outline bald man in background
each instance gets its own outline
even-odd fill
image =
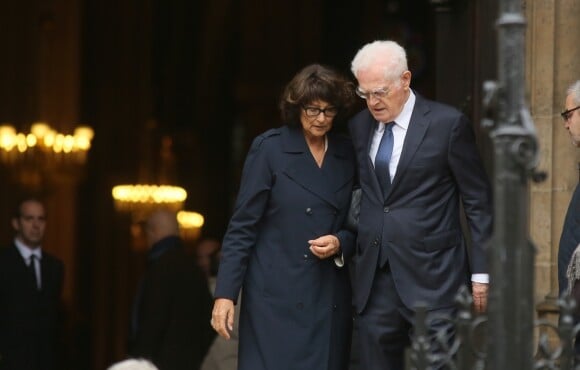
[[[167,210],[160,209],[152,213],[145,223],[144,232],[149,246],[147,270],[141,282],[135,301],[132,322],[133,336],[130,351],[132,356],[147,358],[162,370],[193,370],[198,369],[213,339],[214,334],[209,322],[211,315],[212,299],[204,276],[196,264],[194,257],[186,253],[179,235],[179,229],[175,213]]]

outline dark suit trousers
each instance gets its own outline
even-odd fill
[[[376,270],[370,297],[366,307],[361,314],[357,315],[358,335],[358,350],[360,354],[360,368],[367,370],[405,370],[405,350],[410,344],[414,320],[414,312],[403,304],[396,289],[388,262],[385,267]],[[429,319],[433,315],[453,315],[456,311],[456,307],[432,310],[428,314],[428,332],[431,336],[437,331],[443,330],[447,332],[450,341],[454,332],[448,323]],[[436,343],[432,342],[435,351],[438,351]]]

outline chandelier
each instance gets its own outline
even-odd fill
[[[133,248],[139,250],[144,248],[142,241],[142,224],[152,212],[158,209],[166,209],[175,213],[178,221],[181,236],[186,240],[193,241],[199,236],[205,219],[200,213],[182,210],[188,194],[185,189],[175,184],[176,172],[175,163],[176,159],[173,153],[173,139],[168,135],[161,135],[158,156],[158,167],[154,166],[152,155],[152,141],[158,137],[153,131],[157,125],[155,120],[151,119],[145,123],[145,134],[141,136],[141,158],[138,177],[138,182],[131,184],[122,184],[114,186],[111,191],[115,208],[118,212],[129,213],[132,219],[131,232],[134,243]]]
[[[73,134],[60,133],[43,122],[37,122],[32,125],[29,133],[18,132],[13,126],[7,123],[0,124],[0,162],[9,165],[15,165],[28,164],[45,170],[84,164],[94,133],[91,127],[81,126],[75,128]]]
[[[119,211],[146,214],[150,211],[161,207],[170,209],[176,212],[182,209],[183,204],[187,197],[187,193],[183,187],[167,185],[137,184],[125,184],[114,186],[112,190],[112,194],[115,204],[115,208]]]
[[[112,193],[115,209],[120,212],[130,213],[134,222],[140,222],[146,219],[151,212],[160,208],[168,209],[176,213],[182,210],[188,194],[185,189],[174,184],[172,180],[176,177],[175,160],[172,149],[173,141],[169,135],[161,136],[159,155],[159,168],[154,168],[150,150],[154,135],[153,131],[157,124],[153,119],[145,123],[146,134],[141,137],[142,143],[142,157],[139,170],[138,182],[131,184],[122,184],[112,187]]]

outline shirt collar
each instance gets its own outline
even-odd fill
[[[42,257],[42,251],[40,247],[38,248],[32,249],[27,246],[23,243],[17,238],[14,238],[14,243],[19,252],[25,261],[27,261],[30,259],[31,255],[35,255],[36,258],[40,260]]]
[[[405,130],[407,130],[409,125],[415,103],[416,97],[411,89],[409,96],[402,109],[400,113],[394,120],[395,124]],[[381,132],[385,130],[385,125],[379,122],[377,131]]]

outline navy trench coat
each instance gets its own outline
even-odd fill
[[[290,369],[335,370],[347,368],[350,349],[352,319],[351,312],[351,293],[347,267],[338,267],[333,258],[320,260],[309,251],[308,240],[327,234],[335,234],[339,238],[345,255],[351,255],[354,248],[354,235],[341,228],[346,216],[355,175],[354,154],[349,140],[341,136],[329,134],[327,150],[322,167],[318,167],[308,148],[301,128],[285,127],[269,130],[255,139],[246,158],[238,198],[222,247],[222,257],[218,274],[215,297],[236,300],[243,285],[239,329],[239,370],[279,370]]]

